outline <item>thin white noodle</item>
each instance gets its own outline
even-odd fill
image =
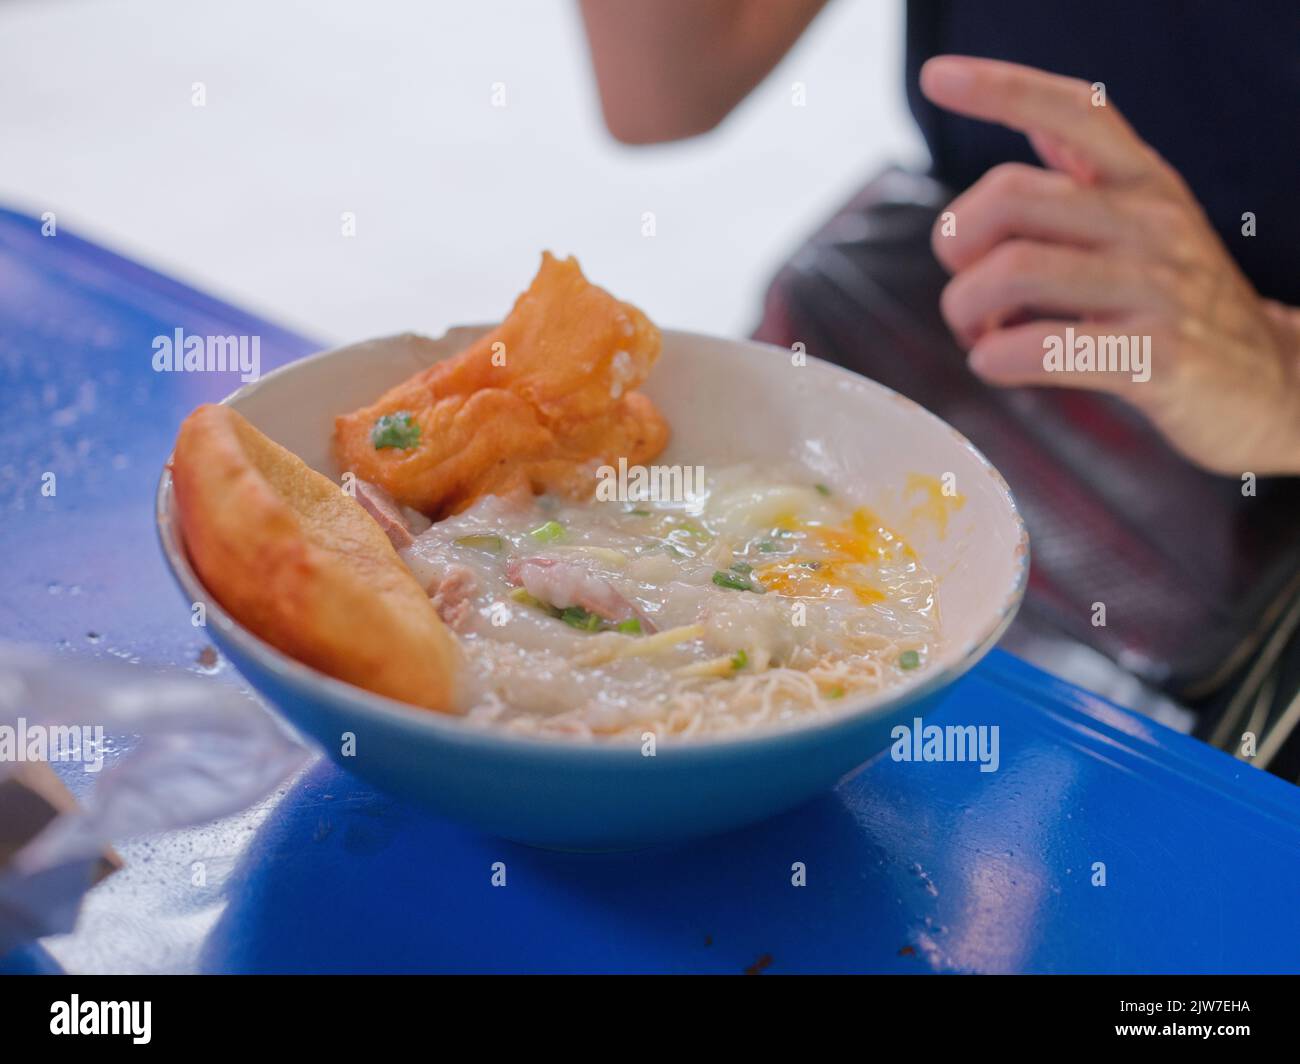
[[[677,738],[721,734],[832,712],[836,703],[849,694],[871,693],[885,687],[886,669],[898,657],[897,643],[873,637],[854,641],[856,652],[846,656],[837,654],[803,655],[800,668],[777,667],[760,672],[740,674],[732,679],[689,677],[679,679],[666,697],[629,714],[634,718],[618,728],[588,728],[586,734],[598,738],[640,737],[645,731]],[[575,710],[551,718],[534,718],[536,734],[572,737],[583,711]],[[864,654],[863,643],[872,644]]]

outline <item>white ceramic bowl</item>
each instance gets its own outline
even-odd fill
[[[347,769],[374,784],[484,830],[523,842],[569,849],[630,848],[719,832],[762,819],[806,801],[888,746],[893,725],[918,715],[992,647],[1013,618],[1024,592],[1028,567],[1027,534],[1003,478],[963,436],[915,403],[850,372],[815,359],[796,366],[789,351],[762,344],[665,331],[663,353],[645,390],[670,420],[674,439],[660,463],[717,466],[736,461],[799,462],[903,531],[939,584],[943,645],[916,679],[874,697],[847,698],[835,719],[738,737],[659,745],[655,757],[643,757],[640,748],[506,736],[465,727],[460,720],[387,700],[328,677],[281,654],[238,625],[210,597],[189,566],[178,534],[169,473],[160,480],[156,510],[163,550],[187,601],[207,601],[209,634],[269,704]],[[338,478],[328,447],[335,415],[364,405],[415,371],[463,349],[483,328],[457,328],[438,340],[406,335],[362,343],[315,355],[274,371],[226,399],[260,429],[325,474]],[[906,490],[910,474],[951,480],[964,502],[950,513],[946,527],[915,512],[920,498]],[[342,756],[344,734],[355,735],[353,756]]]

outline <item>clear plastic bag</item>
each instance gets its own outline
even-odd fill
[[[230,687],[187,674],[152,674],[124,663],[83,660],[0,643],[0,786],[11,797],[0,805],[4,838],[19,840],[18,848],[0,852],[0,955],[30,939],[72,930],[83,894],[93,885],[112,841],[190,826],[241,811],[260,799],[303,764],[310,754],[256,702]],[[23,842],[23,825],[13,821],[32,805],[14,784],[37,762],[48,760],[79,795],[78,802],[60,805],[52,818]],[[73,776],[82,772],[89,787]]]

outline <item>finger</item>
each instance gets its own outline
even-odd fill
[[[1001,328],[1006,322],[1026,315],[1108,319],[1143,310],[1164,309],[1163,296],[1146,283],[1145,275],[1128,261],[1076,248],[1013,239],[997,246],[985,257],[953,278],[940,297],[942,314],[964,347],[974,344],[989,331]]]
[[[1045,133],[1035,132],[1027,135],[1031,145],[1038,156],[1048,167],[1069,176],[1082,185],[1090,186],[1098,183],[1100,176],[1099,169],[1091,160],[1054,137]]]
[[[967,361],[972,370],[988,382],[1002,386],[1033,385],[1079,388],[1121,395],[1140,407],[1151,397],[1153,337],[1147,335],[1122,335],[1107,331],[1104,326],[1091,326],[1057,320],[1026,323],[989,333],[972,348]]]
[[[932,234],[932,248],[942,264],[953,274],[970,266],[1003,241],[1015,237],[1093,248],[1124,246],[1134,243],[1134,228],[1120,217],[1115,208],[1095,189],[1084,188],[1066,176],[1024,164],[1010,163],[996,166],[957,199],[937,218]]]
[[[1152,153],[1111,104],[1093,105],[1091,84],[1013,63],[959,56],[941,56],[930,59],[922,68],[920,79],[922,91],[932,102],[956,113],[1003,125],[1030,135],[1039,144],[1047,143],[1058,164],[1067,159],[1091,168],[1099,180],[1123,181],[1141,178],[1153,170]]]

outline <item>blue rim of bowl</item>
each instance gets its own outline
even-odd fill
[[[176,582],[193,603],[203,602],[207,623],[288,686],[306,690],[330,702],[389,719],[392,723],[430,733],[455,745],[503,747],[511,752],[542,755],[560,753],[624,760],[630,751],[639,757],[639,745],[607,740],[506,734],[485,726],[468,726],[461,717],[424,709],[382,696],[330,676],[292,658],[243,627],[210,595],[191,566],[172,517],[171,453],[159,478],[155,499],[155,519],[162,552]],[[923,699],[960,679],[997,644],[1016,616],[1025,595],[1030,564],[1029,536],[1014,496],[1002,475],[980,450],[955,428],[920,404],[871,379],[815,357],[807,356],[808,365],[899,402],[951,434],[993,479],[1006,502],[1018,536],[1014,551],[1019,560],[1014,581],[991,623],[966,646],[955,661],[914,681],[850,701],[828,718],[758,728],[750,732],[676,740],[670,735],[657,736],[674,758],[717,751],[723,747],[754,747],[769,743],[786,744],[795,739],[846,728],[867,715],[886,715]],[[239,388],[220,401],[224,406],[305,362],[326,358],[341,348],[334,348],[294,360]],[[755,340],[737,340],[666,329],[663,333],[680,339],[737,344],[787,358],[787,349]],[[434,342],[456,332],[481,332],[492,326],[453,326]]]

